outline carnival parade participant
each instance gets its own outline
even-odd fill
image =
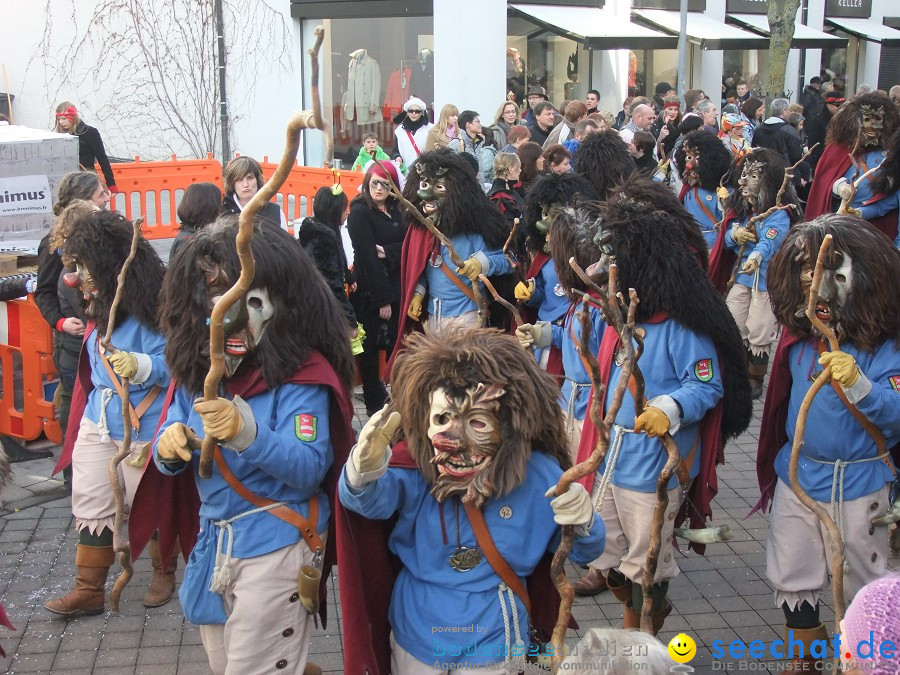
[[[722,219],[723,212],[718,192],[720,186],[731,165],[731,157],[719,139],[712,133],[701,129],[690,133],[685,136],[682,144],[677,151],[676,163],[681,169],[682,188],[678,198],[698,224],[707,243],[707,248],[711,249],[715,243],[717,235],[717,225]]]

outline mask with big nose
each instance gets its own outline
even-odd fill
[[[438,473],[432,493],[440,502],[452,494],[474,491],[465,501],[473,499],[475,492],[488,497],[492,485],[477,482],[477,476],[489,467],[500,446],[499,400],[505,392],[499,385],[487,385],[480,383],[474,387],[467,389],[459,396],[453,396],[445,388],[438,388],[432,393],[427,434],[432,443],[434,454],[432,461]]]
[[[247,354],[253,351],[259,343],[268,322],[275,312],[266,289],[255,288],[248,291],[245,297],[236,302],[225,314],[224,321],[226,377],[231,377],[236,371]],[[210,308],[222,297],[220,292],[211,297]]]

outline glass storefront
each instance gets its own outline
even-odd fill
[[[835,86],[835,90],[845,95],[852,94],[856,87],[848,89],[848,48],[822,49],[821,75],[822,81],[832,81]]]
[[[755,50],[723,50],[723,86],[722,99],[731,90],[735,89],[737,83],[741,78],[748,83],[750,91],[755,95],[764,92],[768,74],[768,50],[753,49]],[[710,97],[714,98],[711,92],[706,92]]]
[[[394,116],[399,113],[404,102],[412,95],[425,101],[433,118],[434,84],[433,21],[431,17],[404,18],[400,17],[358,19],[334,19],[323,21],[330,45],[330,57],[323,60],[323,108],[331,108],[335,145],[335,158],[342,161],[344,168],[349,168],[354,162],[366,133],[375,132],[379,143],[389,154],[394,145]]]
[[[654,50],[633,50],[629,52],[629,79],[628,86],[629,94],[635,96],[645,96],[650,98],[654,97],[656,85],[661,82],[668,82],[673,88],[677,88],[678,74],[677,70],[678,64],[677,50],[667,49],[658,49]],[[687,72],[691,71],[689,62]]]

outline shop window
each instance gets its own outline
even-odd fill
[[[326,35],[330,37],[330,55],[323,49],[323,80],[331,85],[323,93],[323,107],[331,108],[335,143],[335,157],[348,169],[356,159],[365,134],[375,133],[382,148],[390,154],[395,142],[393,118],[401,111],[403,104],[411,94],[425,101],[429,112],[429,119],[433,121],[434,82],[433,17],[383,17],[360,19],[333,19],[325,22]]]
[[[656,85],[661,82],[667,82],[677,89],[678,73],[678,61],[677,50],[665,49],[657,49],[655,50],[630,50],[629,55],[628,91],[631,96],[645,96],[651,99],[654,95]]]
[[[848,92],[847,81],[848,59],[848,52],[847,48],[831,48],[822,50],[821,73],[821,77],[823,81],[833,81],[835,90],[846,95]]]
[[[768,50],[723,50],[723,56],[722,99],[730,91],[735,89],[738,81],[742,79],[748,83],[751,94],[765,99],[765,83],[767,78],[768,64]],[[706,92],[710,97],[714,99],[712,92]]]

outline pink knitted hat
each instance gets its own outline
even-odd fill
[[[841,648],[850,652],[854,660],[866,664],[867,672],[888,675],[900,675],[900,575],[890,575],[871,582],[865,586],[857,593],[845,614]],[[891,641],[895,647],[890,659],[881,656],[879,648],[884,641]],[[857,651],[862,640],[869,643],[871,639],[871,655],[868,644],[863,647],[862,654],[871,658],[862,658]],[[875,665],[875,670],[868,670],[871,664]]]

